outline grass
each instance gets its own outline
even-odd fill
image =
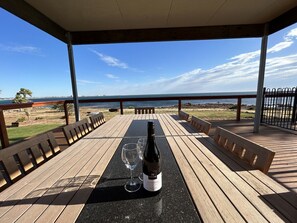
[[[235,120],[236,118],[236,110],[206,110],[208,111],[202,110],[188,110],[190,111],[185,111],[187,112],[191,115],[197,116],[197,117],[211,121],[212,120]],[[241,119],[253,119],[254,117],[254,113],[248,112],[241,112]]]
[[[15,142],[23,140],[23,139],[49,131],[58,127],[62,125],[60,124],[37,124],[33,125],[25,126],[9,128],[7,129],[9,141],[11,143],[15,143]]]
[[[58,127],[64,124],[64,119],[61,123],[57,123],[62,120],[60,118],[53,119],[51,124],[47,123],[42,124],[42,123],[29,124],[29,125],[12,128],[8,128],[8,135],[10,143],[14,143],[41,133],[49,131]],[[209,121],[214,120],[236,120],[236,109],[204,109],[186,108],[181,109],[190,114]],[[241,119],[254,119],[254,111],[242,110],[241,115]],[[109,112],[107,108],[103,110],[101,110],[104,114],[104,116],[107,121],[115,116],[120,114],[120,112]],[[167,109],[156,108],[156,113],[166,113],[177,114],[177,108],[165,108]],[[134,109],[124,109],[124,114],[134,114]],[[53,117],[49,117],[48,112],[46,112],[47,116],[42,119],[48,119]],[[82,118],[88,117],[84,113],[81,117]],[[72,119],[70,123],[75,121],[73,116]],[[39,116],[42,115],[38,113]],[[61,115],[60,113],[57,115]]]

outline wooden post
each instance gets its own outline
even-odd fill
[[[179,99],[178,102],[178,112],[181,111],[182,106],[181,101],[181,99]]]
[[[64,107],[64,111],[66,123],[66,125],[69,125],[69,114],[67,104],[67,102],[64,102],[63,107]]]
[[[72,87],[73,99],[75,116],[75,120],[78,121],[80,120],[79,105],[78,94],[77,87],[76,74],[75,69],[74,56],[73,49],[71,41],[71,35],[69,32],[67,35],[68,41],[67,45],[68,51],[69,62],[71,78]]]
[[[125,114],[123,112],[123,101],[120,101],[120,109],[121,115]]]
[[[241,110],[242,98],[240,97],[238,97],[237,104],[237,113],[236,120],[239,121],[240,121],[241,117]]]
[[[6,126],[4,116],[3,110],[1,108],[0,110],[0,136],[2,149],[7,147],[9,146],[9,142]]]
[[[261,111],[263,91],[264,83],[265,70],[266,60],[267,49],[268,35],[268,24],[266,24],[262,39],[261,46],[260,62],[259,67],[259,71],[257,89],[256,108],[255,113],[254,124],[254,128],[253,132],[255,133],[259,133],[260,124],[261,118]]]

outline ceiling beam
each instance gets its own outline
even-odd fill
[[[295,23],[297,23],[297,7],[296,7],[292,9],[283,14],[269,22],[269,34],[272,34],[282,29],[294,24]]]
[[[0,0],[0,7],[1,7],[6,10],[24,20],[37,27],[55,37],[60,40],[64,42],[67,42],[66,34],[67,32],[61,27],[55,23],[43,14],[24,1],[22,0]]]
[[[140,42],[168,41],[191,40],[219,39],[236,38],[262,37],[264,33],[264,24],[255,24],[253,25],[239,25],[217,26],[192,27],[172,28],[163,28],[145,29],[117,30],[95,31],[71,32],[72,38],[72,44],[76,45],[83,44],[117,43]]]

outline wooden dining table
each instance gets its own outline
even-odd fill
[[[248,168],[245,164],[239,163],[219,148],[208,135],[194,131],[186,121],[180,120],[173,114],[141,114],[137,115],[118,115],[90,133],[53,158],[0,193],[0,222],[127,222],[296,222],[297,216],[297,194],[289,190],[260,171]],[[152,195],[141,188],[138,192],[130,193],[125,190],[123,185],[129,178],[129,171],[121,160],[120,154],[123,144],[137,141],[141,137],[146,136],[148,119],[154,121],[156,130],[156,142],[161,152],[162,160],[163,188],[158,195]],[[141,162],[134,172],[135,179],[141,172]]]

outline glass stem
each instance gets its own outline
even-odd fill
[[[133,174],[131,173],[133,173],[131,168],[130,171],[131,183],[133,182]]]

